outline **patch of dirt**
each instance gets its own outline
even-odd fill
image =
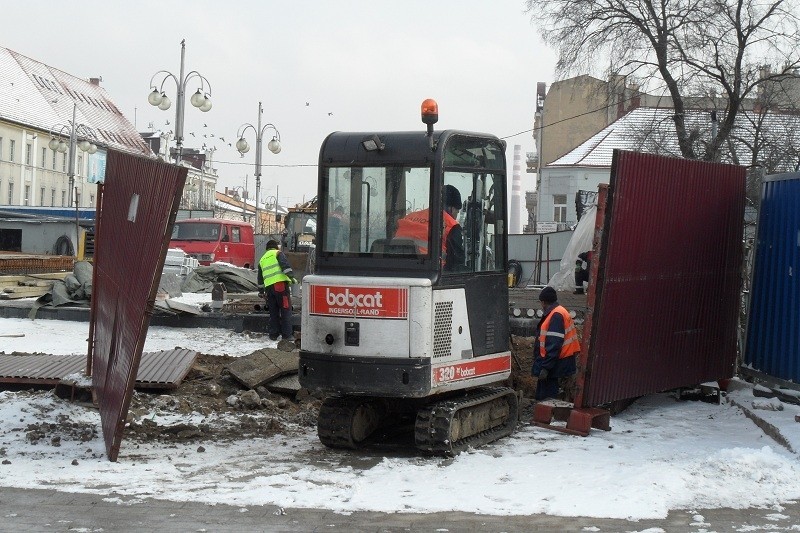
[[[296,394],[272,393],[262,386],[249,390],[231,376],[226,368],[237,358],[201,354],[179,387],[169,392],[148,392],[138,390],[134,392],[123,438],[138,442],[152,441],[175,442],[230,441],[253,437],[264,437],[316,426],[321,399],[301,388]],[[532,351],[533,337],[512,337],[512,373],[508,384],[523,393],[523,416],[527,416],[524,407],[535,394],[536,379],[530,375],[533,358]],[[172,418],[176,419],[174,423],[163,422]]]
[[[264,437],[290,431],[294,428],[315,426],[321,401],[302,389],[294,395],[272,393],[264,387],[249,390],[233,379],[227,370],[227,366],[237,358],[201,354],[179,387],[167,393],[135,391],[130,405],[124,436],[135,441],[156,441],[171,442],[212,440],[219,441],[229,441],[252,437]],[[168,423],[162,421],[173,417],[181,422]]]
[[[321,399],[302,388],[295,393],[271,392],[263,385],[250,390],[235,379],[228,371],[228,367],[239,358],[200,354],[187,375],[177,389],[166,391],[134,390],[124,429],[123,440],[135,443],[156,442],[171,444],[182,443],[229,442],[243,439],[304,432],[316,426]],[[26,441],[31,445],[59,446],[66,442],[87,442],[102,438],[100,427],[89,423],[74,422],[64,415],[59,415],[54,421],[51,413],[42,412],[37,421],[17,430],[24,431]],[[512,372],[507,384],[522,392],[522,421],[530,418],[529,410],[536,387],[536,380],[531,374],[533,337],[516,337],[512,338]],[[53,392],[67,401],[71,400],[92,409],[91,395],[88,389],[70,389],[65,393]],[[0,447],[0,458],[5,454]],[[10,388],[22,390],[23,386]]]
[[[24,430],[27,442],[33,445],[39,444],[40,442],[47,443],[58,448],[62,441],[67,441],[88,442],[98,437],[98,431],[96,427],[90,424],[73,422],[65,415],[58,415],[55,422],[50,423],[46,422],[39,422],[27,425]]]

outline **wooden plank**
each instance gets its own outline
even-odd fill
[[[8,287],[3,289],[3,293],[21,293],[34,292],[43,293],[49,291],[50,287],[37,287],[19,286],[14,287]]]
[[[0,286],[8,284],[19,284],[19,282],[32,281],[47,281],[62,280],[72,272],[53,272],[55,273],[34,274],[0,275]]]
[[[41,280],[35,281],[37,280],[28,280],[19,282],[19,286],[30,287],[45,287],[49,289],[54,285],[54,281]]]
[[[0,294],[0,299],[16,299],[34,297],[42,296],[50,291],[50,288],[40,287],[19,287],[15,288],[4,288]]]

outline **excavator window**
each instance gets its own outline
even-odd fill
[[[459,272],[482,272],[502,270],[505,264],[504,250],[503,246],[505,227],[504,197],[505,193],[504,157],[502,144],[479,137],[455,136],[450,138],[444,152],[444,186],[453,185],[459,192],[463,203],[456,218],[460,226],[463,239],[464,262],[452,270]]]
[[[413,257],[428,256],[429,232],[427,228],[412,241],[397,242],[394,238],[400,220],[412,213],[426,211],[430,204],[431,170],[427,167],[368,167],[330,168],[327,176],[329,196],[327,203],[325,233],[321,243],[322,251],[348,254]]]
[[[355,259],[380,259],[379,267],[430,271],[437,268],[445,275],[461,275],[465,272],[496,272],[505,269],[505,145],[496,138],[459,132],[440,137],[440,145],[432,151],[418,152],[417,140],[399,134],[394,144],[391,133],[379,138],[386,143],[382,151],[366,151],[361,159],[342,156],[333,149],[321,171],[320,192],[320,231],[316,240],[317,251],[326,263],[337,268]],[[458,190],[457,199],[445,200],[445,191]],[[358,261],[357,268],[369,269],[373,263]],[[341,140],[334,137],[330,145],[338,147]],[[446,201],[460,204],[445,206]]]

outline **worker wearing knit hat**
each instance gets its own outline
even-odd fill
[[[549,286],[545,286],[540,293],[539,298],[540,301],[549,304],[555,303],[558,299],[555,289]]]
[[[565,386],[568,378],[576,373],[576,357],[580,350],[576,329],[573,321],[568,311],[562,306],[558,304],[558,295],[553,287],[547,286],[540,293],[539,298],[544,313],[538,324],[533,349],[533,356],[532,375],[538,378],[535,400],[543,400],[557,397],[561,386],[560,379]],[[569,391],[565,391],[567,396],[571,396]],[[567,397],[568,401],[572,401],[572,397]]]

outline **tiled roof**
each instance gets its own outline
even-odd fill
[[[545,167],[591,167],[610,168],[614,149],[619,149],[677,157],[682,157],[678,146],[673,119],[674,108],[636,108],[608,126],[568,153]],[[779,146],[800,146],[800,115],[769,113],[761,115],[748,111],[739,113],[736,129],[730,139],[739,156],[741,164],[750,164],[751,153],[746,145],[752,145],[756,129],[754,125],[758,120],[763,120],[760,130],[761,137]],[[702,139],[709,139],[711,126],[709,111],[693,111],[686,112],[687,130],[697,129]]]
[[[12,121],[32,128],[47,131],[57,125],[68,124],[72,119],[73,105],[77,104],[76,121],[92,130],[101,145],[126,152],[151,155],[151,151],[139,135],[135,127],[124,117],[103,88],[10,50],[0,47],[0,101],[0,120]]]

